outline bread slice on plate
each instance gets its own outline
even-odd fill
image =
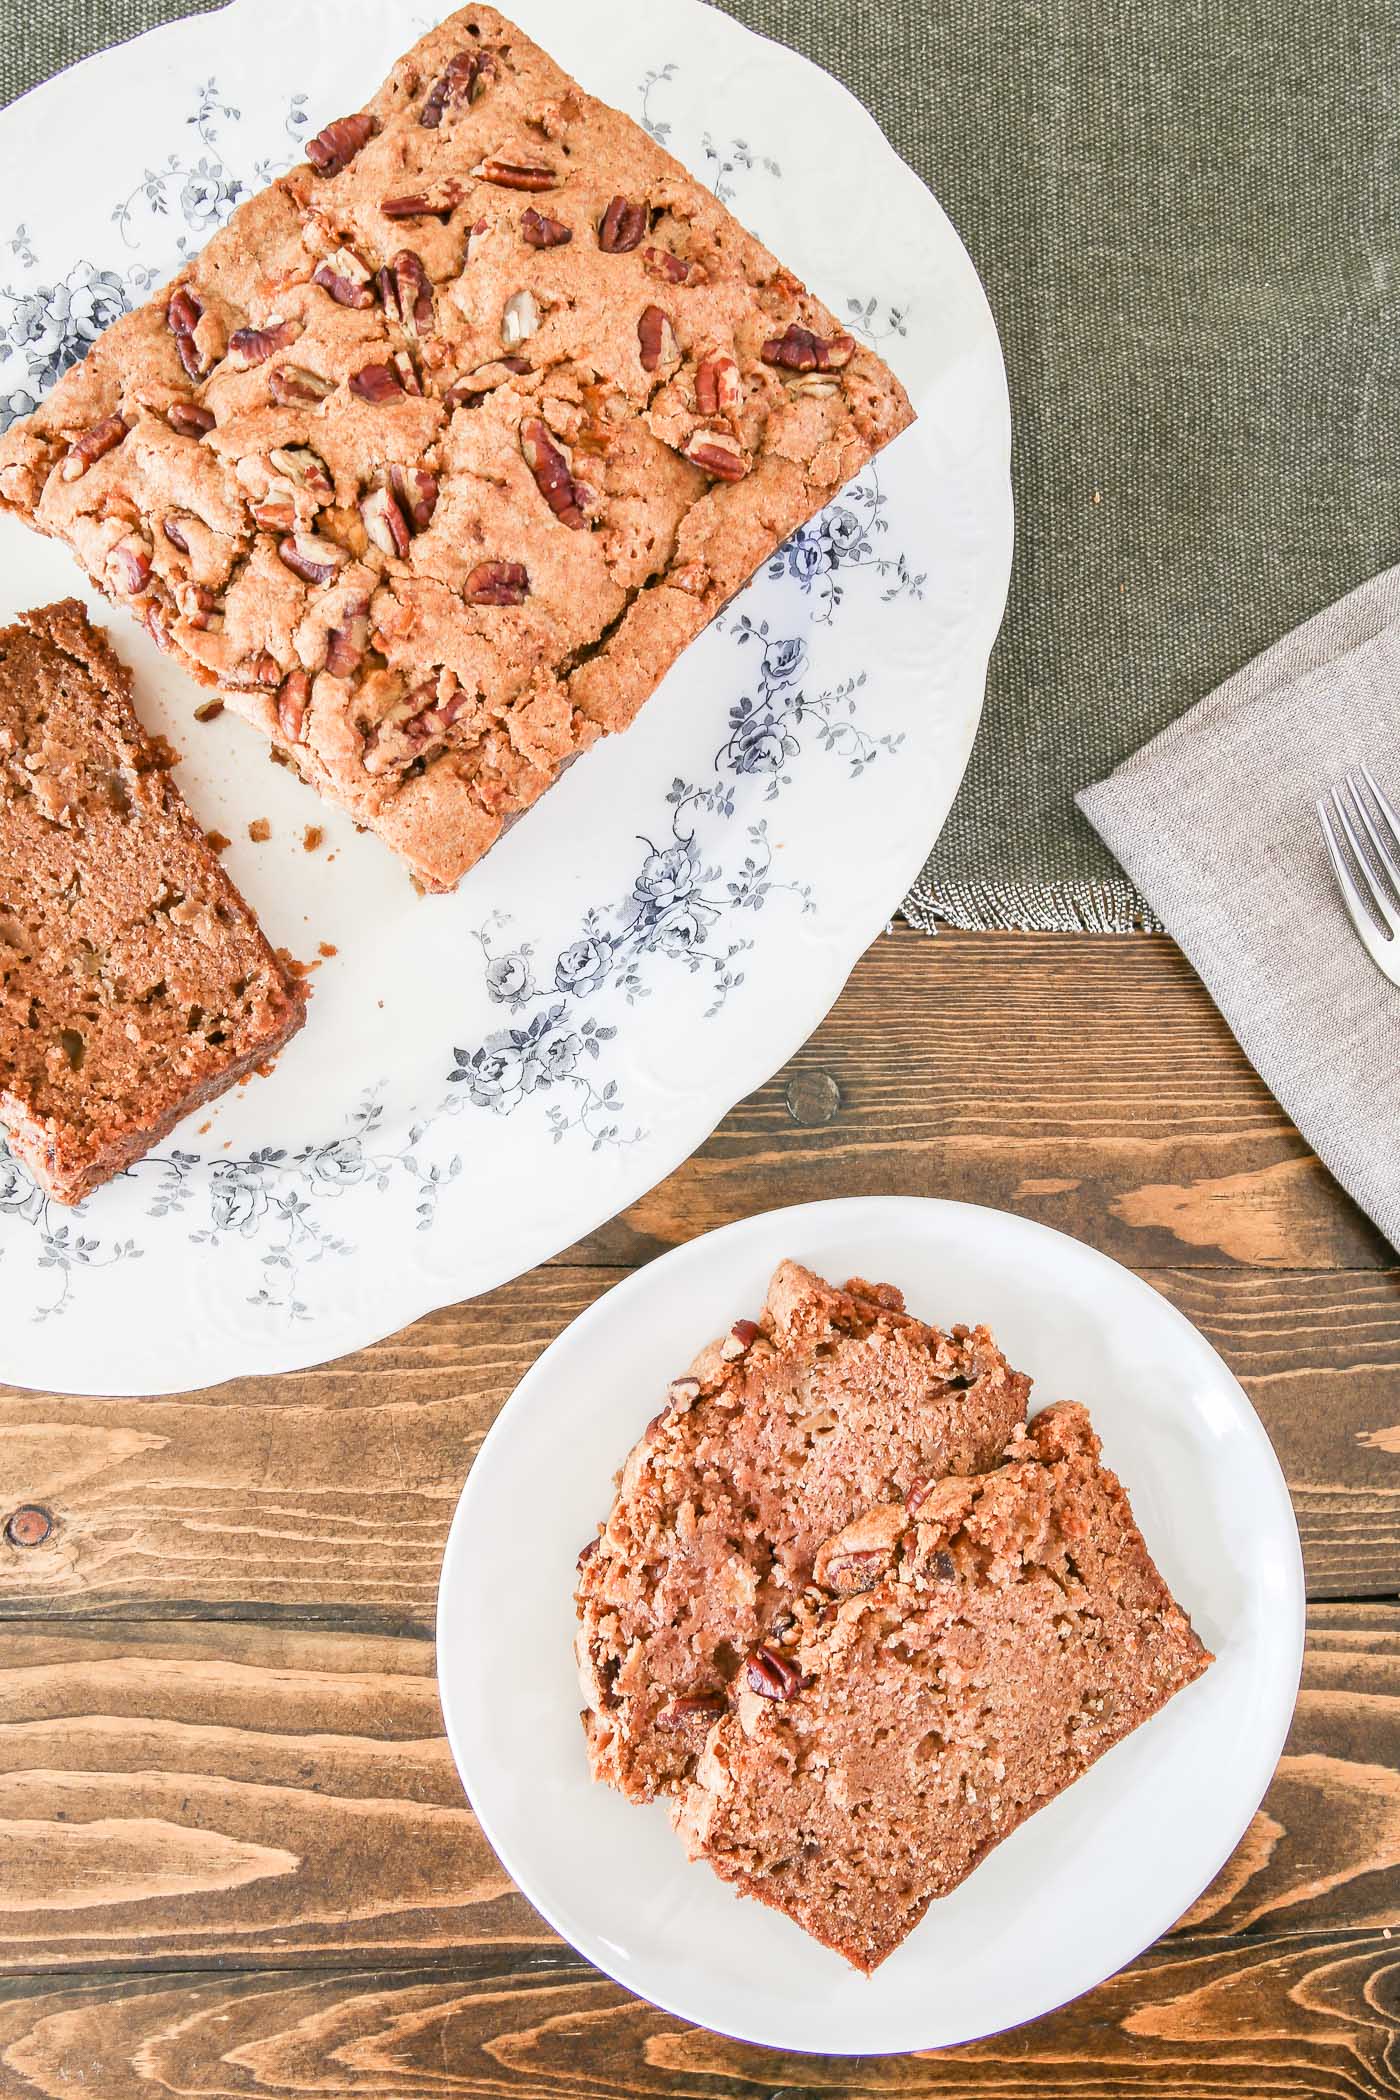
[[[866,1512],[816,1553],[812,1584],[785,1628],[751,1653],[720,1717],[713,1718],[692,1779],[671,1802],[673,1821],[691,1853],[744,1892],[781,1911],[867,1972],[897,1949],[934,1899],[952,1891],[1000,1841],[1205,1670],[1212,1660],[1158,1573],[1083,1408],[1064,1403],[1044,1410],[1016,1438],[1004,1466],[984,1476],[944,1478],[921,1497]]]
[[[758,1318],[740,1320],[671,1385],[667,1404],[626,1459],[608,1518],[581,1557],[576,1599],[580,1623],[577,1650],[593,1774],[638,1801],[671,1791],[687,1778],[749,1655],[793,1619],[825,1540],[857,1522],[849,1544],[855,1565],[868,1565],[862,1513],[902,1508],[934,1478],[975,1475],[996,1466],[1024,1416],[1030,1381],[1010,1367],[985,1327],[943,1330],[910,1316],[897,1289],[856,1279],[839,1289],[788,1260],[777,1268]]]

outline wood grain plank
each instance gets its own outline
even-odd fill
[[[460,1484],[497,1410],[550,1338],[615,1281],[616,1271],[551,1268],[430,1318],[379,1346],[325,1367],[177,1398],[118,1402],[0,1391],[0,1444],[5,1456],[0,1532],[10,1508],[32,1502],[53,1514],[53,1530],[41,1546],[19,1549],[0,1538],[0,1620],[55,1614],[277,1615],[390,1630],[430,1626],[442,1547]],[[1299,1513],[1311,1593],[1316,1596],[1397,1595],[1400,1583],[1400,1271],[1278,1272],[1239,1269],[1147,1272],[1212,1339],[1243,1380],[1277,1446]],[[654,1396],[638,1395],[638,1426],[653,1412]]]
[[[1310,1597],[1393,1596],[1400,1592],[1400,1270],[1349,1273],[1175,1270],[1148,1276],[1204,1332],[1242,1382],[1274,1443],[1287,1478],[1300,1530]]]
[[[778,1204],[865,1193],[937,1194],[1013,1209],[1081,1236],[1132,1266],[1378,1267],[1395,1260],[1378,1233],[1339,1190],[1252,1069],[1181,952],[1167,938],[948,933],[933,941],[904,925],[879,939],[858,964],[837,1006],[789,1065],[737,1108],[685,1166],[562,1259],[631,1265],[713,1226]],[[785,1100],[791,1081],[826,1072],[840,1087],[840,1110],[819,1128],[796,1125]]]
[[[744,2045],[662,2015],[572,1959],[551,1970],[524,1962],[483,1972],[460,1962],[412,1970],[26,1979],[0,1985],[0,2087],[7,2100],[68,2100],[79,2090],[107,2100],[229,2100],[563,2100],[995,2100],[1003,2094],[1101,2100],[1377,2100],[1400,2092],[1400,1942],[1380,1932],[1168,1942],[1071,2006],[1010,2034],[951,2050],[856,2060],[775,2052]]]
[[[393,1965],[510,1946],[517,1970],[559,1944],[498,1868],[463,1796],[441,1731],[428,1641],[265,1627],[149,1624],[10,1627],[0,1648],[0,1973],[108,1969]],[[1400,1904],[1400,1606],[1314,1606],[1303,1691],[1285,1759],[1244,1846],[1186,1921],[1187,1936],[1265,1937],[1387,1930]]]

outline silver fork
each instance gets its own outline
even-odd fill
[[[1400,817],[1367,766],[1346,774],[1344,781],[1316,804],[1321,830],[1343,898],[1356,931],[1371,960],[1390,982],[1400,987]],[[1349,859],[1338,837],[1338,825],[1350,851]]]

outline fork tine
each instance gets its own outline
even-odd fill
[[[1374,777],[1368,765],[1362,764],[1359,770],[1377,807],[1389,828],[1391,852],[1400,859],[1400,817],[1387,796]]]
[[[1400,921],[1385,894],[1374,869],[1366,858],[1366,853],[1338,786],[1331,793],[1331,811],[1339,824],[1352,851],[1356,871],[1365,889],[1357,888],[1381,937],[1390,944],[1400,931]]]
[[[1377,904],[1393,933],[1400,930],[1400,920],[1395,913],[1400,904],[1400,868],[1393,849],[1394,842],[1385,839],[1373,818],[1355,773],[1348,773],[1344,782],[1352,812],[1364,829],[1372,850],[1372,858],[1361,863]],[[1379,867],[1389,886],[1389,895],[1376,874]],[[1353,835],[1353,848],[1358,843]]]
[[[1333,814],[1327,798],[1317,800],[1316,808],[1324,840],[1343,899],[1356,931],[1366,949],[1378,966],[1384,967],[1390,937],[1374,917],[1368,900],[1364,900],[1354,880],[1350,865],[1338,841],[1334,827]],[[1333,789],[1331,800],[1344,826],[1347,822]]]

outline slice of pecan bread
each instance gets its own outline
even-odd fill
[[[175,754],[145,730],[133,707],[131,675],[76,599],[28,612],[0,631],[0,1120],[11,1151],[50,1197],[71,1205],[138,1160],[183,1118],[265,1065],[303,1025],[307,996],[288,961],[274,953],[170,777]]]
[[[1065,1403],[1046,1409],[1017,1437],[1006,1465],[985,1477],[937,1482],[916,1509],[889,1509],[887,1571],[862,1588],[873,1562],[853,1567],[850,1534],[824,1543],[792,1625],[752,1658],[724,1715],[712,1723],[692,1782],[672,1804],[672,1818],[690,1853],[869,1972],[897,1948],[935,1898],[953,1890],[994,1846],[1203,1671],[1212,1660],[1154,1567],[1119,1480],[1099,1462],[1099,1442],[1082,1407]],[[863,1540],[878,1512],[858,1519]]]
[[[1029,1381],[1010,1369],[986,1328],[939,1330],[906,1315],[899,1291],[855,1279],[840,1291],[792,1261],[775,1271],[763,1311],[702,1352],[625,1462],[612,1511],[580,1560],[578,1661],[587,1709],[584,1719],[592,1771],[633,1799],[649,1799],[684,1780],[748,1656],[790,1617],[811,1577],[818,1547],[868,1510],[903,1502],[946,1473],[973,1474],[996,1465],[1025,1412]],[[854,1568],[870,1567],[883,1542],[857,1526],[845,1543]]]

